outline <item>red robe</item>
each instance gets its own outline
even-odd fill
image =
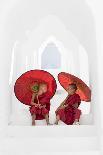
[[[60,120],[62,120],[65,124],[70,125],[71,125],[75,122],[74,121],[76,118],[76,116],[78,120],[79,119],[81,112],[79,109],[73,107],[74,104],[77,103],[78,103],[78,107],[80,105],[81,101],[80,96],[79,95],[75,93],[75,94],[68,96],[67,100],[65,101],[65,105],[69,104],[67,105],[69,106],[63,109],[59,109],[56,113],[56,115],[59,115],[60,116]]]
[[[48,92],[49,93],[45,93],[39,96],[37,101],[37,98],[34,99],[34,103],[38,103],[38,101],[39,99],[39,104],[40,102],[41,106],[46,105],[46,108],[42,108],[40,109],[39,107],[35,107],[33,104],[30,108],[30,112],[32,116],[35,112],[36,116],[36,119],[39,120],[44,119],[44,115],[47,114],[49,114],[50,108],[50,93]]]

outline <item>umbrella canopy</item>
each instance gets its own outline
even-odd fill
[[[32,95],[33,92],[37,92],[39,88],[39,84],[42,83],[47,84],[47,96],[49,93],[50,98],[52,98],[55,93],[57,87],[56,82],[54,78],[51,74],[46,71],[42,70],[32,70],[28,71],[23,74],[17,79],[15,83],[14,90],[15,95],[19,101],[23,103],[23,104],[30,105],[31,101]]]
[[[77,89],[78,88],[76,93],[79,94],[80,97],[82,101],[90,102],[91,100],[91,90],[90,89],[82,80],[75,76],[68,73],[62,72],[58,74],[58,79],[62,87],[66,90],[68,89],[68,85],[73,83],[77,85]]]

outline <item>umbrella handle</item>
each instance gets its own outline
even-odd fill
[[[39,105],[39,101],[38,96],[37,94],[37,99]]]

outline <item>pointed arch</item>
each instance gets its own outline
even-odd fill
[[[58,49],[55,44],[51,42],[52,43],[47,44],[47,45],[43,52],[41,56],[41,68],[44,69],[59,69],[61,66],[61,55]]]

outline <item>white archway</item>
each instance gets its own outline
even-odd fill
[[[46,70],[52,73],[56,79],[58,86],[58,93],[62,91],[60,90],[63,90],[60,85],[57,79],[57,76],[59,72],[63,71],[68,72],[75,75],[80,77],[80,65],[79,60],[80,62],[79,55],[79,49],[80,45],[78,41],[73,34],[69,31],[67,31],[65,27],[61,21],[57,17],[50,15],[41,20],[41,21],[35,30],[29,36],[28,40],[27,40],[19,47],[17,52],[20,57],[20,58],[19,62],[15,60],[16,66],[19,67],[16,73],[14,69],[14,75],[12,83],[12,87],[13,87],[16,79],[20,74],[26,71],[27,71],[27,61],[28,59],[29,65],[28,70],[33,69],[41,69],[41,57],[43,52],[48,44],[52,42],[55,44],[59,51],[61,55],[61,68],[57,69],[58,70],[52,69]],[[18,110],[18,113],[23,106],[19,104],[17,104],[17,100],[13,93],[13,98],[12,100],[13,104],[13,108],[14,116],[17,112]],[[60,96],[55,96],[53,100],[54,103],[55,101],[55,99],[58,98],[58,102],[57,105],[63,100]],[[47,28],[46,29],[46,31],[44,31],[43,27]],[[53,28],[52,23],[55,23]],[[64,94],[64,98],[65,96],[67,94]],[[60,98],[62,99],[59,100],[59,97]],[[31,60],[32,57],[32,62]]]

